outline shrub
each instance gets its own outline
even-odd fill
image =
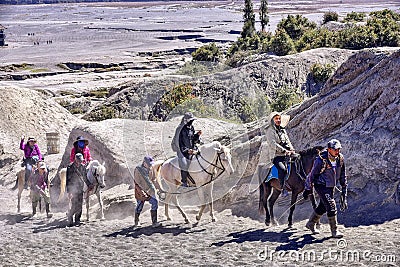
[[[364,13],[350,12],[352,13],[347,13],[345,18],[342,20],[345,22],[361,22],[363,21],[365,17],[365,13]]]
[[[377,35],[370,28],[363,26],[354,26],[354,27],[347,29],[339,31],[338,34],[337,47],[341,48],[358,50],[359,49],[374,47],[376,46],[377,39]]]
[[[323,20],[323,24],[324,24],[331,21],[338,21],[338,14],[337,12],[333,12],[332,11],[324,13]]]
[[[277,29],[284,30],[289,35],[291,39],[296,40],[300,38],[304,33],[305,32],[310,29],[314,29],[317,27],[316,23],[309,21],[307,18],[300,15],[292,16],[294,15],[288,15],[286,19],[282,19],[277,25]]]
[[[193,89],[191,84],[186,83],[184,84],[180,84],[173,87],[172,89],[162,96],[161,101],[162,106],[163,106],[167,113],[168,114],[176,107],[184,102],[190,98],[193,98],[192,93]]]
[[[298,90],[287,87],[285,87],[278,91],[277,91],[275,96],[272,100],[271,107],[271,109],[279,112],[283,111],[296,104],[300,103],[303,99],[303,95],[300,93],[298,93]]]
[[[297,51],[300,52],[307,50],[323,47],[332,47],[335,45],[334,40],[335,40],[336,32],[331,31],[325,28],[322,28],[318,29],[311,29],[304,33],[300,39],[296,42],[295,41],[295,46]]]
[[[393,19],[389,16],[386,17],[382,19],[373,17],[373,18],[367,20],[367,26],[376,36],[376,46],[400,46],[400,24]]]
[[[331,64],[327,64],[323,65],[318,63],[316,63],[311,66],[311,73],[314,78],[315,81],[321,83],[325,83],[334,72],[335,71],[335,67]]]
[[[400,21],[400,14],[399,14],[394,11],[388,9],[384,9],[384,10],[370,12],[370,17],[372,17],[378,19],[391,19],[396,21]]]
[[[295,46],[293,41],[290,37],[286,32],[287,31],[277,29],[277,30],[274,37],[272,38],[271,42],[270,51],[274,53],[279,56],[282,56],[290,54],[295,52]]]
[[[205,61],[218,62],[220,58],[221,54],[220,50],[219,49],[216,45],[215,43],[210,43],[212,44],[209,44],[202,46],[192,53],[193,60],[198,61]]]

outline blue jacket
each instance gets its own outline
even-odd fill
[[[347,181],[344,160],[343,155],[340,153],[336,160],[336,167],[333,167],[332,164],[328,158],[328,151],[324,150],[319,156],[317,156],[314,162],[313,167],[310,173],[310,178],[313,183],[317,185],[323,185],[326,187],[334,187],[339,179],[340,184],[343,188],[347,188]]]

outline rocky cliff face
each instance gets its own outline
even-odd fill
[[[200,98],[208,105],[215,107],[222,117],[229,118],[237,116],[245,122],[247,117],[244,113],[253,112],[246,109],[246,105],[251,105],[258,98],[266,96],[273,97],[277,90],[287,88],[314,94],[321,88],[310,76],[310,69],[313,64],[318,63],[323,65],[328,64],[338,67],[355,51],[336,49],[321,48],[297,54],[281,57],[261,55],[243,63],[241,67],[198,78],[193,78],[178,76],[159,79],[148,79],[140,83],[136,82],[126,83],[120,87],[121,91],[117,92],[104,103],[99,105],[85,115],[86,119],[100,120],[105,110],[109,111],[117,117],[139,119],[148,118],[151,112],[155,117],[166,117],[165,111],[155,106],[159,104],[157,101],[177,84],[189,83],[193,88],[193,95]]]
[[[292,141],[297,150],[302,150],[312,146],[321,145],[325,146],[330,139],[337,138],[342,142],[349,184],[350,212],[343,215],[350,224],[356,222],[376,222],[398,216],[400,209],[400,170],[399,166],[400,130],[399,124],[400,118],[400,78],[398,71],[400,64],[400,50],[392,49],[368,49],[355,54],[340,66],[334,75],[326,84],[319,94],[305,102],[300,106],[287,112],[293,117],[287,128]],[[250,158],[250,162],[244,161],[239,165],[243,168],[247,168],[247,174],[252,175],[259,159],[257,154],[262,134],[259,125],[254,125],[252,130],[240,137],[241,142],[235,146],[236,152]],[[248,186],[249,178],[245,178],[237,188],[238,192],[234,199],[240,199]],[[385,210],[384,216],[381,210]],[[252,200],[257,201],[255,196]]]

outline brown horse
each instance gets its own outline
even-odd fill
[[[324,147],[318,146],[299,152],[300,157],[290,159],[289,163],[290,165],[290,171],[289,176],[285,182],[286,189],[292,192],[290,210],[288,218],[288,225],[290,228],[293,224],[293,214],[298,195],[304,190],[306,176],[311,170],[315,158]],[[279,179],[274,178],[267,182],[261,182],[259,188],[260,195],[259,198],[259,210],[261,211],[265,210],[266,214],[265,223],[268,227],[271,223],[276,226],[277,223],[274,217],[273,207],[282,190]],[[310,195],[311,202],[314,209],[316,208],[316,202],[314,196]]]

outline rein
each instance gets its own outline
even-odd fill
[[[210,175],[211,177],[211,179],[205,183],[199,186],[197,186],[191,189],[184,192],[169,192],[170,195],[177,195],[190,192],[196,190],[209,184],[214,181],[223,174],[226,170],[223,164],[222,165],[221,154],[224,152],[217,152],[217,158],[215,164],[205,159],[201,154],[197,154],[195,155],[198,162],[203,171]],[[208,172],[201,164],[198,156],[200,156],[203,160],[221,171],[218,175],[214,177],[215,174]],[[158,194],[161,200],[165,199],[166,198],[161,198],[161,194],[166,193],[168,193],[168,192],[162,191],[163,192],[159,192]],[[218,166],[218,162],[220,162],[222,167]]]

